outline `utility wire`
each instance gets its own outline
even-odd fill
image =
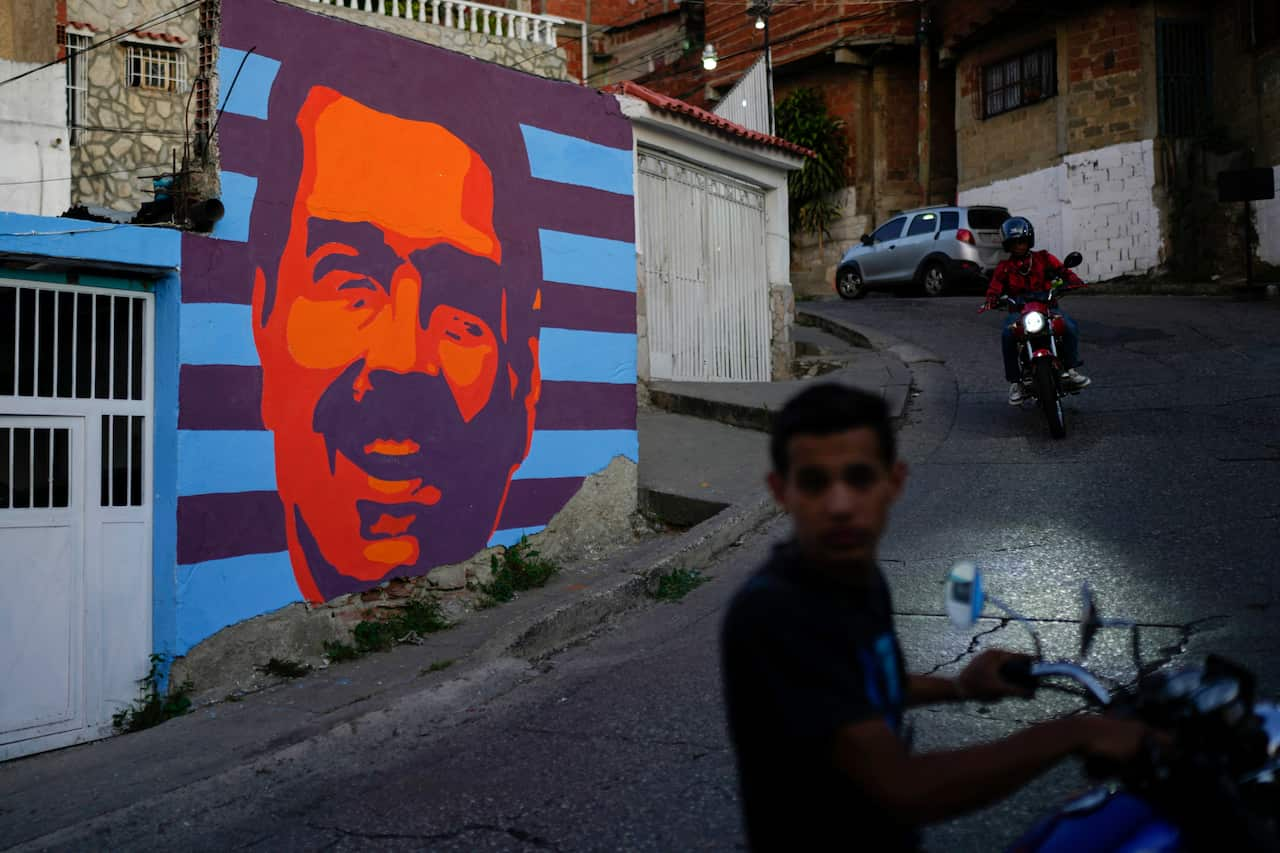
[[[117,42],[144,28],[163,23],[186,14],[200,4],[203,0],[189,0],[189,2],[149,20],[123,31],[118,32],[104,40],[75,51],[73,55],[80,56]],[[73,54],[69,54],[4,80],[0,80],[0,87],[9,84],[46,69],[65,62]]]

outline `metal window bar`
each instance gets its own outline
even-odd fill
[[[1207,27],[1201,21],[1163,19],[1157,22],[1157,65],[1160,133],[1167,137],[1193,136],[1201,132],[1207,125],[1210,113],[1210,57]]]

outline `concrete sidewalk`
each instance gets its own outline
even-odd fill
[[[465,718],[468,708],[514,688],[534,674],[539,660],[585,637],[621,613],[646,605],[658,578],[674,569],[703,567],[778,514],[765,489],[769,415],[807,384],[836,379],[883,393],[897,419],[904,417],[914,376],[891,342],[868,330],[847,328],[808,313],[802,322],[828,325],[822,330],[797,328],[799,366],[816,374],[786,383],[704,384],[663,383],[654,387],[654,399],[669,407],[640,412],[641,484],[646,503],[676,521],[699,522],[685,531],[650,535],[606,562],[565,567],[550,585],[495,608],[468,613],[454,628],[425,637],[422,645],[407,645],[323,669],[296,680],[281,679],[260,690],[198,705],[190,714],[145,731],[0,764],[0,848],[57,849],[82,847],[85,838],[98,837],[101,848],[128,848],[128,837],[113,833],[143,821],[164,822],[168,798],[224,788],[313,750],[329,750],[367,725],[384,725],[408,715],[450,726]]]

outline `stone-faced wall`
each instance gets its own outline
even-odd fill
[[[399,17],[303,0],[280,0],[310,12],[338,18],[467,55],[485,61],[517,69],[525,73],[556,80],[568,80],[564,46],[554,48],[545,44],[444,27]],[[492,2],[487,5],[506,6],[500,2]],[[575,80],[581,68],[574,67]]]
[[[137,211],[143,202],[153,200],[149,176],[172,170],[175,152],[181,166],[184,141],[184,113],[192,82],[197,74],[199,7],[194,5],[180,15],[149,27],[138,36],[94,50],[84,58],[87,63],[88,92],[85,99],[84,122],[73,156],[72,204],[100,206],[122,211]],[[94,43],[151,20],[175,7],[169,0],[68,0],[68,21],[83,24],[95,31]],[[185,59],[186,84],[173,91],[128,85],[126,64],[129,44],[180,51]],[[195,120],[193,103],[190,123]]]

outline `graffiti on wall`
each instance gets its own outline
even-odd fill
[[[211,236],[184,239],[178,477],[179,649],[184,649],[226,625],[302,598],[315,602],[465,560],[479,550],[539,531],[589,477],[619,455],[635,460],[635,282],[631,131],[612,99],[267,0],[225,0],[220,58],[222,190],[228,212]]]

